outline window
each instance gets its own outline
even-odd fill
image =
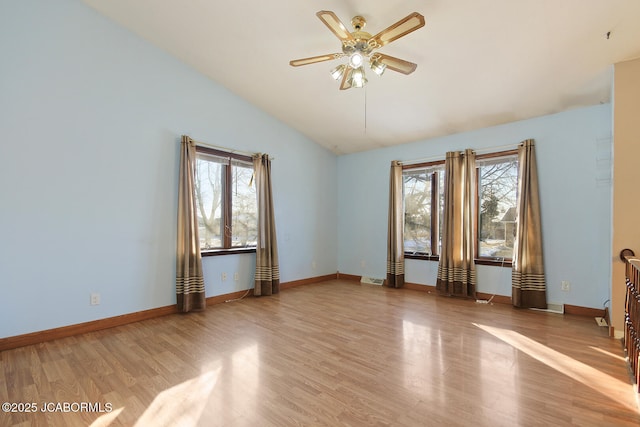
[[[513,254],[516,226],[515,221],[518,173],[517,150],[480,155],[476,157],[478,200],[477,198],[476,239],[476,259],[481,263],[498,265],[502,263],[510,266]],[[444,207],[444,161],[405,166],[403,172],[404,210],[404,239],[405,257],[437,260],[441,247],[442,222]]]
[[[442,162],[420,165],[409,165],[403,172],[404,212],[404,246],[406,254],[415,255],[439,255],[441,243],[441,222],[444,194],[444,166]]]
[[[478,197],[477,258],[499,258],[507,260],[511,260],[513,256],[514,243],[516,228],[515,221],[518,173],[517,155],[512,152],[496,153],[489,156],[479,156],[476,160],[478,183]]]
[[[250,157],[198,146],[197,150],[195,179],[196,199],[198,213],[199,235],[201,251],[255,247],[257,239],[257,208],[255,188],[252,184],[253,176],[253,163]]]

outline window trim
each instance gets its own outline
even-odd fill
[[[232,247],[232,234],[227,232],[230,223],[232,219],[232,172],[231,163],[233,159],[253,165],[253,159],[251,156],[230,152],[196,144],[196,153],[200,153],[228,159],[229,163],[224,170],[223,183],[224,187],[223,196],[223,210],[222,214],[223,228],[223,248],[201,249],[200,252],[202,257],[209,256],[228,255],[246,253],[256,253],[256,246],[238,247]]]

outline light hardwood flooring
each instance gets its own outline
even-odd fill
[[[0,413],[0,426],[121,426],[571,426],[636,426],[640,424],[637,398],[624,360],[620,341],[608,338],[606,328],[599,328],[592,318],[515,309],[507,305],[487,305],[410,290],[399,290],[336,280],[283,290],[278,296],[246,299],[210,307],[203,313],[172,315],[106,330],[0,352],[0,402],[36,403],[38,413]],[[112,406],[112,412],[77,411],[80,402]],[[66,401],[71,412],[41,412],[42,405],[60,410]]]

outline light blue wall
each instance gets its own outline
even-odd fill
[[[340,212],[338,227],[339,244],[338,267],[342,273],[380,277],[386,276],[386,245],[389,167],[391,160],[408,160],[438,157],[442,159],[447,151],[471,148],[478,150],[515,144],[530,138],[535,139],[540,184],[545,263],[548,283],[548,301],[601,309],[610,296],[611,184],[606,179],[610,170],[609,153],[611,141],[611,106],[607,104],[414,143],[338,157],[338,204]],[[478,265],[478,291],[510,296],[511,284],[509,269]],[[434,286],[437,272],[437,262],[406,260],[406,281]],[[571,292],[561,292],[561,281],[570,281]]]
[[[538,146],[549,301],[599,308],[610,295],[610,186],[599,181],[598,153],[611,137],[611,107],[604,105],[416,143],[337,157],[198,73],[75,0],[44,1],[24,0],[0,3],[0,253],[0,337],[6,337],[174,304],[175,238],[179,135],[188,134],[196,139],[240,150],[266,152],[274,156],[273,177],[281,273],[284,282],[340,272],[378,277],[385,276],[388,175],[389,161],[441,156],[453,149],[496,147],[534,137]],[[207,257],[203,260],[207,297],[251,288],[255,255]],[[509,269],[478,266],[479,291],[509,295]],[[435,284],[436,263],[407,260],[407,280],[414,283]],[[89,306],[89,294],[101,293],[101,305]],[[571,293],[559,291],[562,279],[572,282]],[[221,272],[229,274],[223,283]]]
[[[128,31],[112,23],[78,1],[21,1],[0,3],[0,295],[0,338],[175,304],[175,239],[179,136],[186,133],[198,140],[241,150],[266,152],[275,157],[272,168],[282,282],[335,273],[337,266],[336,156]],[[204,258],[207,297],[251,288],[255,254]],[[101,305],[89,306],[90,292],[101,293]],[[222,283],[220,272],[228,272],[227,280]]]

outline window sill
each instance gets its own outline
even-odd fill
[[[201,256],[204,257],[214,256],[229,255],[241,254],[250,253],[256,253],[256,247],[241,247],[243,248],[219,249],[201,250]]]
[[[510,268],[512,267],[512,262],[510,259],[494,258],[476,258],[474,261],[476,265],[485,265],[501,267]]]
[[[437,255],[431,255],[423,253],[407,252],[405,252],[404,257],[407,259],[415,259],[424,260],[435,261],[439,261],[439,256]]]
[[[512,260],[503,260],[500,258],[476,258],[473,262],[477,265],[484,265],[502,267],[508,268],[512,268]],[[439,256],[435,255],[422,254],[418,253],[409,253],[405,252],[404,256],[406,260],[407,259],[412,259],[434,261],[439,261]]]

